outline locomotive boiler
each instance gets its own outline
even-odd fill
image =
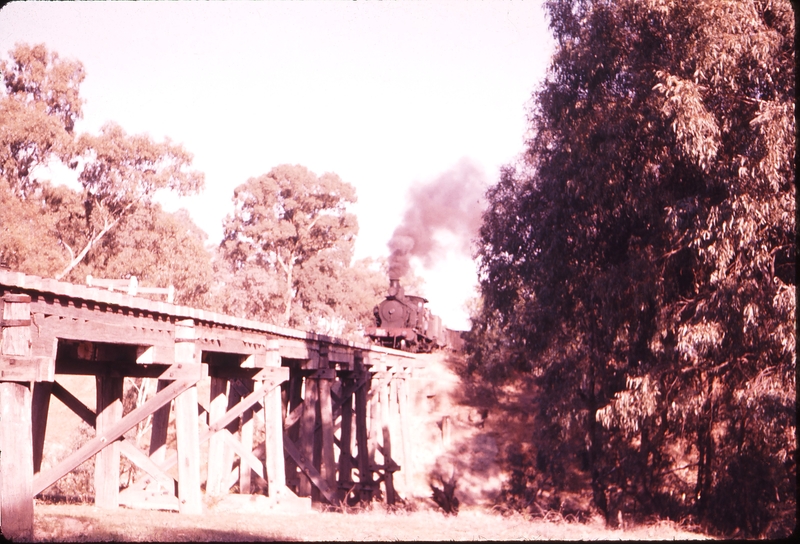
[[[386,298],[373,309],[377,326],[367,328],[366,333],[374,341],[384,346],[414,352],[429,352],[445,345],[445,337],[440,316],[434,316],[425,305],[428,301],[424,297],[406,295],[398,279],[390,279],[389,289]]]

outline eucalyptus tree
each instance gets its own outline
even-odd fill
[[[309,295],[322,275],[337,277],[339,271],[350,264],[352,245],[358,228],[355,216],[347,210],[348,205],[356,201],[355,189],[332,172],[318,176],[301,165],[279,165],[264,175],[250,179],[233,191],[234,211],[224,221],[224,239],[221,246],[224,257],[232,267],[234,283],[247,290],[247,313],[256,317],[279,319],[283,325],[305,325],[305,313],[311,310]]]
[[[76,154],[74,128],[76,120],[82,116],[82,100],[79,95],[80,86],[85,76],[82,64],[78,61],[63,59],[43,45],[18,44],[8,53],[8,58],[0,60],[0,195],[0,224],[3,234],[0,238],[0,260],[5,266],[45,275],[53,275],[61,266],[63,255],[53,236],[54,229],[53,220],[43,202],[42,192],[50,190],[40,181],[37,170],[56,160],[73,167]]]
[[[23,267],[25,271],[62,278],[78,279],[70,274],[105,236],[139,208],[151,206],[157,190],[169,190],[181,195],[191,194],[203,189],[203,173],[191,170],[192,155],[181,146],[170,141],[158,142],[146,135],[129,135],[115,123],[106,123],[97,135],[76,133],[75,127],[82,114],[83,100],[80,96],[80,85],[86,75],[81,61],[63,59],[44,45],[18,44],[0,64],[3,85],[0,89],[0,182],[0,190],[9,210],[2,214],[3,228],[8,234],[0,243],[0,256],[10,265]],[[55,161],[78,171],[79,191],[53,186],[42,178],[42,169]],[[57,259],[53,243],[58,244],[61,257]]]
[[[0,60],[0,74],[2,78],[0,89],[0,117],[2,125],[0,132],[0,179],[6,182],[8,188],[14,195],[24,198],[36,190],[38,186],[35,170],[55,159],[74,167],[74,129],[76,121],[81,118],[83,101],[80,97],[80,86],[85,76],[83,65],[79,61],[62,59],[56,52],[49,51],[44,44],[35,45],[19,44],[9,52],[9,59]]]
[[[623,513],[697,517],[722,531],[740,530],[750,536],[787,534],[793,524],[796,486],[795,325],[795,90],[794,15],[789,2],[706,0],[700,2],[553,0],[546,3],[557,45],[547,79],[535,93],[529,114],[530,136],[523,160],[507,169],[490,192],[478,249],[484,310],[476,321],[477,339],[497,348],[473,347],[471,367],[503,374],[511,368],[537,377],[539,470],[563,474],[564,464],[584,468],[594,505],[611,521]]]
[[[140,207],[151,206],[156,193],[161,190],[168,190],[182,196],[194,194],[202,190],[204,183],[204,174],[190,169],[193,156],[182,145],[171,142],[169,138],[162,142],[155,142],[148,134],[128,135],[117,123],[109,122],[102,127],[99,135],[82,134],[76,142],[83,164],[79,177],[82,188],[85,221],[77,236],[70,239],[63,237],[59,240],[69,255],[68,264],[56,276],[56,280],[65,277],[76,267],[107,233]]]

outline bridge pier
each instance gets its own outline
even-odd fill
[[[208,464],[206,494],[217,497],[223,493],[223,484],[227,479],[230,469],[227,450],[223,435],[217,433],[209,439]],[[223,378],[211,377],[210,390],[209,421],[215,421],[220,419],[230,407],[228,403],[228,380]]]
[[[268,392],[264,402],[265,450],[268,488],[268,493],[270,497],[278,498],[288,494],[286,486],[286,467],[284,459],[283,436],[284,419],[281,401],[281,387],[275,387]],[[279,341],[271,340],[267,342],[266,368],[281,368],[281,358],[279,350]]]
[[[114,441],[96,454],[94,475],[95,505],[101,508],[110,509],[119,508],[119,498],[120,451],[118,443]],[[123,408],[122,404],[124,377],[98,376],[96,380],[96,419],[95,428],[98,433],[102,433],[111,428],[122,419]]]
[[[29,541],[33,539],[33,499],[32,482],[34,453],[32,429],[32,381],[39,381],[36,362],[31,357],[30,310],[30,296],[23,294],[7,294],[3,296],[2,341],[0,348],[0,526],[5,537],[20,541]]]

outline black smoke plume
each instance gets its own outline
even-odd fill
[[[408,205],[401,223],[396,229],[388,245],[391,253],[389,260],[389,279],[400,279],[410,270],[410,260],[412,256],[420,258],[426,268],[430,268],[442,254],[451,249],[469,254],[471,241],[479,229],[484,202],[486,186],[484,173],[468,160],[462,159],[456,166],[428,184],[416,183],[409,188]],[[455,235],[456,247],[442,248],[433,236],[437,231],[447,231]]]

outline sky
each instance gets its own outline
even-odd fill
[[[351,208],[360,222],[354,257],[388,257],[391,236],[416,204],[409,194],[427,186],[435,192],[437,180],[451,178],[467,164],[486,188],[498,179],[501,166],[512,163],[523,149],[530,96],[544,77],[553,47],[541,1],[499,1],[299,2],[14,2],[0,9],[0,56],[4,57],[17,42],[44,43],[61,57],[82,61],[87,75],[81,87],[85,110],[76,130],[97,133],[104,122],[115,121],[130,134],[146,133],[160,142],[167,136],[194,154],[193,167],[205,173],[206,187],[200,196],[161,199],[167,209],[186,208],[214,244],[222,238],[222,219],[232,211],[233,188],[283,163],[302,164],[317,174],[334,172],[357,189],[358,203]],[[451,328],[468,329],[467,300],[476,295],[477,274],[474,263],[461,240],[475,235],[466,228],[453,232],[443,228],[432,231],[439,243],[435,258],[412,258],[413,271],[425,280],[424,293],[432,310]],[[53,168],[47,177],[62,182],[63,171]]]

